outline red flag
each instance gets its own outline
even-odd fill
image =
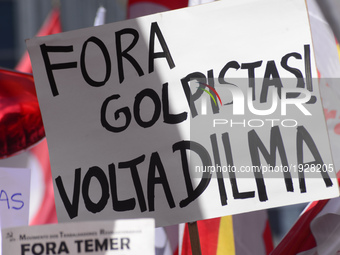
[[[215,255],[217,251],[218,243],[219,230],[221,221],[221,218],[215,218],[213,219],[198,221],[197,224],[199,234],[201,249],[203,255],[207,254],[208,255]],[[188,226],[186,223],[183,236],[183,240],[181,250],[181,255],[190,255],[192,254],[190,238],[189,233]],[[233,253],[229,254],[233,255]]]
[[[48,148],[46,139],[43,139],[43,141],[35,146],[30,150],[31,156],[36,158],[40,166],[41,170],[43,174],[44,188],[44,194],[40,205],[35,215],[30,219],[30,225],[36,225],[56,223],[58,222],[57,217],[54,196],[53,184],[52,179]]]
[[[128,2],[127,17],[130,18],[134,18],[150,14],[176,9],[183,8],[188,6],[188,0],[149,0],[145,1],[139,0],[129,0]]]
[[[58,33],[62,32],[61,24],[60,19],[60,12],[59,8],[54,8],[48,16],[44,22],[42,26],[36,36],[44,36]],[[21,59],[15,68],[15,69],[19,71],[28,73],[32,73],[32,69],[30,59],[27,51],[26,51]]]
[[[45,138],[41,143],[36,144],[30,151],[30,156],[36,158],[39,164],[39,169],[33,169],[36,171],[40,171],[43,178],[43,182],[42,184],[44,193],[40,202],[37,208],[32,208],[36,213],[31,218],[30,225],[37,225],[42,224],[57,223],[57,219],[54,196],[53,185],[51,174],[51,169],[50,164],[47,143]],[[36,36],[44,36],[61,32],[60,12],[59,8],[54,8],[48,16],[39,31]],[[32,69],[30,60],[29,56],[26,51],[22,58],[16,67],[16,69],[23,72],[32,73]]]
[[[333,239],[323,240],[325,236],[331,236],[335,233],[334,228],[339,228],[340,208],[339,198],[330,199],[311,202],[300,216],[297,221],[282,240],[273,251],[270,255],[295,255],[302,253],[305,255],[324,254],[339,254],[335,252],[340,252],[340,244],[339,240],[336,240],[336,244]],[[319,245],[324,252],[323,253],[317,252]],[[339,184],[340,182],[340,172],[337,173]],[[338,215],[335,221],[331,215]],[[325,249],[332,250],[332,253],[329,252],[325,253]],[[319,225],[327,226],[325,230]],[[335,245],[339,248],[334,248]]]
[[[309,250],[316,246],[315,239],[310,229],[310,225],[313,220],[320,212],[329,201],[330,200],[321,200],[319,201],[315,201],[310,204],[305,211],[299,218],[298,220],[293,226],[284,238],[273,251],[270,255],[295,255],[301,252]]]
[[[222,255],[226,254],[231,255],[253,255],[255,250],[257,255],[268,255],[273,249],[272,237],[266,210],[265,210],[246,213],[199,221],[197,222],[200,240],[201,250],[203,255]],[[190,255],[192,254],[189,234],[187,224],[184,230],[183,240],[181,249],[181,255]]]

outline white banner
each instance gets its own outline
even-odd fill
[[[112,254],[119,255],[134,255],[138,254],[153,255],[155,254],[154,242],[155,238],[155,225],[153,219],[135,219],[131,220],[104,221],[90,222],[84,222],[66,223],[36,226],[9,228],[2,230],[3,238],[3,254],[19,254],[23,255],[40,254],[79,254],[108,255]]]
[[[0,167],[0,228],[6,228],[11,227],[28,225],[29,217],[30,187],[31,174],[30,169],[18,168],[6,168]],[[1,232],[0,235],[0,254],[2,254],[1,251]]]

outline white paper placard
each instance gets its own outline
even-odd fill
[[[31,174],[30,169],[18,168],[8,168],[0,167],[0,229],[5,228],[19,226],[23,226],[28,225],[29,217],[30,186],[30,180]],[[0,255],[1,253],[1,240],[0,241]],[[1,239],[1,233],[0,238]]]
[[[112,254],[117,255],[133,255],[137,254],[154,255],[155,226],[153,219],[134,219],[132,220],[125,220],[109,221],[64,223],[48,225],[35,226],[11,228],[3,229],[3,254],[9,254],[79,254],[108,255]]]
[[[150,217],[155,218],[157,226],[162,226],[332,197],[339,195],[321,103],[317,81],[312,79],[317,75],[305,1],[253,0],[222,1],[91,28],[31,39],[27,42],[49,147],[58,219],[62,221]]]

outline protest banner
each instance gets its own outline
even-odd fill
[[[8,168],[0,167],[0,229],[5,228],[11,227],[28,225],[29,217],[30,186],[30,180],[31,174],[30,169],[18,168]],[[2,244],[1,241],[1,232],[0,235],[0,254],[2,254],[1,251]]]
[[[1,226],[3,227],[12,226],[27,225],[28,223],[29,206],[30,196],[30,170],[22,168],[6,168],[0,167],[0,204],[1,202],[0,210]]]
[[[3,250],[4,254],[36,255],[46,254],[81,254],[108,255],[112,254],[119,255],[133,255],[138,254],[155,255],[154,245],[155,235],[155,227],[153,219],[134,219],[132,220],[102,221],[92,222],[77,222],[25,227],[7,228],[2,230],[3,238]]]
[[[317,74],[305,1],[243,0],[239,1],[222,1],[49,36],[29,39],[26,43],[32,62],[35,81],[49,148],[58,218],[59,222],[88,220],[151,217],[155,218],[157,227],[327,198],[339,196],[317,81],[313,79]]]

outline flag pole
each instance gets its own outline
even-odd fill
[[[192,254],[193,255],[202,255],[201,250],[199,235],[197,224],[197,221],[193,221],[195,222],[188,222],[188,227],[190,239]]]

